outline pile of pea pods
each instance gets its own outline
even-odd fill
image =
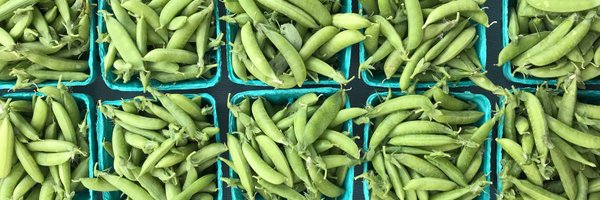
[[[83,81],[89,78],[91,70],[88,61],[90,46],[90,24],[93,13],[91,6],[87,0],[66,1],[62,0],[50,1],[28,0],[13,0],[0,2],[0,81],[14,81],[14,89],[28,88],[36,84],[48,81]]]
[[[481,195],[486,187],[491,184],[482,169],[484,147],[492,129],[503,112],[499,111],[492,119],[483,112],[476,109],[478,105],[473,102],[455,97],[438,87],[434,87],[423,94],[409,94],[398,96],[390,96],[373,106],[365,116],[373,121],[374,128],[369,130],[368,148],[364,159],[368,162],[368,171],[361,175],[368,183],[369,194],[371,199],[473,199]],[[436,108],[435,102],[439,103]]]
[[[95,178],[81,179],[82,183],[91,190],[103,192],[121,191],[130,199],[154,199],[159,200],[174,199],[178,200],[199,199],[213,199],[217,189],[217,177],[215,165],[218,155],[228,150],[225,144],[215,141],[214,136],[219,133],[219,129],[212,124],[212,105],[203,105],[201,95],[190,98],[180,94],[163,94],[149,87],[150,92],[157,100],[151,99],[141,96],[127,101],[123,101],[120,108],[105,104],[101,104],[98,109],[115,124],[110,141],[102,141],[104,149],[113,157],[113,163],[112,172],[104,170],[94,172]]]
[[[587,91],[577,91],[577,80],[569,79],[566,84],[565,89],[560,91],[552,90],[542,86],[533,92],[532,90],[521,90],[507,95],[504,101],[506,105],[506,112],[503,124],[503,133],[496,141],[505,153],[502,158],[503,169],[499,175],[499,179],[501,188],[498,192],[499,197],[506,199],[513,199],[517,198],[530,199],[598,199],[600,188],[600,175],[597,167],[599,156],[598,152],[600,141],[600,119],[597,102],[591,101],[594,97]]]
[[[88,142],[88,126],[86,118],[82,118],[83,109],[79,107],[74,97],[69,93],[67,88],[62,85],[58,87],[48,87],[38,89],[44,96],[34,96],[29,100],[4,98],[0,100],[0,104],[2,107],[0,129],[0,178],[2,182],[0,186],[0,199],[56,199],[73,199],[76,192],[85,190],[81,182],[75,181],[88,176],[90,149]]]
[[[255,192],[265,199],[321,199],[322,197],[337,198],[346,192],[344,186],[353,175],[347,176],[350,169],[360,163],[360,151],[352,136],[347,132],[340,132],[347,128],[348,120],[364,115],[366,110],[359,108],[344,108],[346,104],[346,92],[342,90],[323,98],[314,93],[308,93],[294,100],[291,104],[276,105],[261,97],[254,100],[247,97],[236,105],[230,104],[229,108],[235,119],[236,128],[233,133],[228,133],[227,140],[231,160],[224,160],[237,175],[237,178],[225,179],[230,187],[236,187],[243,190],[244,198],[255,199]]]
[[[359,0],[363,7],[365,16],[373,23],[363,31],[367,37],[364,41],[364,47],[368,58],[362,62],[359,68],[359,75],[363,70],[371,74],[384,74],[385,79],[393,79],[398,80],[402,91],[406,91],[414,82],[435,82],[439,80],[456,81],[467,78],[478,84],[485,75],[481,72],[483,68],[474,45],[478,38],[475,23],[488,27],[488,15],[479,7],[486,1],[461,0],[444,2],[435,0],[421,1],[417,0],[395,1],[381,1]]]
[[[539,0],[518,0],[514,5],[509,7],[508,16],[508,36],[511,42],[499,53],[497,66],[501,66],[509,62],[513,74],[521,74],[526,77],[531,77],[543,79],[558,79],[560,83],[571,74],[580,73],[582,82],[597,78],[600,74],[600,70],[597,66],[600,62],[600,49],[598,43],[600,36],[600,23],[597,12],[598,2],[594,1],[552,1],[548,2]]]
[[[370,21],[357,14],[351,13],[341,13],[342,6],[339,1],[301,0],[260,0],[256,1],[226,1],[225,6],[232,15],[222,18],[230,23],[237,24],[238,29],[235,39],[231,42],[232,48],[230,53],[232,69],[236,77],[245,82],[256,79],[263,83],[276,88],[291,88],[297,86],[301,87],[309,78],[316,82],[323,78],[333,80],[338,83],[344,85],[349,82],[348,78],[339,72],[341,63],[336,55],[344,49],[362,41],[366,38],[359,30],[371,25]]]
[[[186,1],[152,1],[148,3],[135,0],[128,1],[118,0],[110,0],[109,4],[112,12],[105,10],[100,11],[105,23],[106,32],[101,32],[100,42],[109,44],[103,60],[103,68],[105,77],[108,73],[116,74],[116,79],[108,81],[128,83],[134,76],[138,77],[144,88],[149,86],[151,79],[164,83],[170,83],[187,80],[210,78],[214,75],[212,69],[217,67],[216,61],[208,51],[221,45],[220,36],[215,36],[215,28],[213,14],[216,5],[211,1],[200,0]]]

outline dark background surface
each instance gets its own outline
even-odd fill
[[[488,0],[485,6],[491,22],[498,21],[487,30],[487,48],[488,52],[486,69],[488,70],[487,76],[495,83],[504,87],[508,88],[512,86],[519,87],[524,86],[511,83],[503,76],[500,68],[492,65],[497,62],[497,55],[500,51],[502,47],[501,18],[501,0]],[[223,63],[221,73],[221,79],[217,85],[211,88],[179,91],[168,91],[171,93],[208,93],[215,97],[217,103],[216,107],[218,112],[219,124],[221,129],[222,139],[226,133],[228,121],[228,111],[226,105],[227,95],[249,90],[271,89],[267,87],[251,87],[234,84],[229,80],[227,76],[225,48],[223,48],[222,55]],[[143,94],[136,92],[122,92],[109,90],[100,77],[89,86],[83,87],[78,87],[71,89],[75,92],[85,93],[91,95],[95,101],[102,100],[117,100],[123,98],[129,98]],[[368,87],[362,80],[356,79],[345,87],[351,89],[348,93],[353,107],[364,107],[367,97],[374,92],[385,91],[388,89]],[[466,88],[452,88],[453,92],[471,91],[473,93],[485,94],[489,98],[493,106],[499,98],[477,87],[468,87]],[[358,46],[355,45],[352,52],[352,63],[350,71],[351,76],[356,76],[358,65],[359,67],[358,54]],[[356,180],[354,188],[354,199],[363,199],[363,195],[362,180]],[[354,135],[362,136],[363,132],[363,126],[354,126]],[[495,142],[492,148],[492,172],[495,172]],[[225,187],[224,190],[224,199],[231,199],[230,189]],[[221,3],[219,9],[222,15],[224,15],[225,9]],[[356,174],[362,173],[362,166],[355,169]],[[221,31],[225,32],[225,23],[221,23]],[[492,199],[495,199],[494,190],[492,185],[491,189],[492,195]],[[357,6],[355,0],[353,7],[355,13]],[[597,89],[600,87],[589,87],[586,89]],[[228,175],[228,171],[223,171],[224,175]],[[491,175],[495,182],[495,173]],[[362,146],[362,141],[357,141],[360,146]],[[497,132],[494,129],[494,138]]]

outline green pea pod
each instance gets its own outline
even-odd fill
[[[43,182],[45,177],[43,175],[41,170],[33,157],[29,151],[26,147],[26,146],[17,140],[15,140],[14,143],[15,149],[15,153],[20,162],[23,164],[23,167],[27,173],[32,179],[34,181],[38,183],[42,183]]]
[[[318,26],[314,20],[309,14],[293,5],[292,4],[282,0],[255,0],[260,4],[268,8],[284,15],[304,26],[310,28],[317,28]],[[312,7],[310,7],[312,13],[314,8]]]
[[[271,30],[265,26],[261,26],[261,29],[269,39],[280,52],[286,60],[289,65],[298,86],[301,87],[306,78],[306,68],[302,58],[290,42],[284,37],[276,31]]]
[[[106,14],[104,14],[107,30],[110,35],[116,35],[110,39],[112,40],[111,44],[115,44],[117,50],[121,56],[126,62],[131,64],[137,69],[143,69],[144,65],[141,54],[137,48],[134,41],[131,37],[125,37],[129,34],[124,27],[119,21],[113,17]],[[133,1],[126,1],[129,2],[135,2]],[[120,35],[122,37],[116,37]]]
[[[312,116],[307,123],[301,142],[301,144],[306,145],[310,145],[320,137],[325,131],[331,122],[335,119],[335,115],[330,114],[333,113],[338,113],[343,104],[343,101],[345,94],[344,90],[338,92],[327,98],[319,108]]]
[[[0,125],[0,148],[2,148],[2,151],[0,151],[0,178],[5,178],[11,174],[13,162],[15,158],[14,154],[15,148],[14,148],[16,140],[11,122],[8,117],[4,116]]]

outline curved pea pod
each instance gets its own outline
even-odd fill
[[[583,132],[572,128],[563,123],[549,115],[546,115],[546,120],[547,118],[549,128],[555,133],[563,139],[573,144],[584,147],[595,149],[599,147],[600,137],[595,135]]]
[[[384,17],[377,15],[376,15],[372,17],[374,18],[375,22],[379,23],[381,27],[380,31],[390,42],[394,48],[399,50],[401,51],[405,51],[405,49],[401,38],[395,30],[391,23],[384,18]]]
[[[34,181],[37,183],[42,183],[44,180],[44,175],[43,175],[41,170],[33,157],[29,151],[26,147],[26,146],[17,140],[15,140],[15,145],[14,143],[15,149],[15,153],[20,162],[22,163],[23,167],[27,173],[32,179]]]
[[[574,13],[568,17],[570,18],[565,19],[561,24],[554,29],[543,39],[535,45],[514,59],[512,61],[515,66],[522,66],[528,63],[528,58],[535,55],[540,53],[557,43],[569,32],[574,24],[576,19],[578,15]]]
[[[179,106],[183,110],[187,113],[195,120],[205,120],[205,116],[201,113],[203,113],[202,110],[199,105],[195,103],[190,99],[180,94],[167,94],[167,98],[168,97]]]
[[[256,36],[253,30],[253,26],[249,23],[241,27],[241,37],[242,43],[247,54],[247,58],[249,58],[252,62],[247,63],[245,62],[246,68],[252,73],[251,69],[256,68],[256,71],[261,73],[264,77],[269,79],[276,83],[282,83],[279,79],[263,53],[259,44]],[[244,57],[240,58],[245,61]]]
[[[435,8],[427,17],[427,19],[424,24],[423,27],[425,27],[449,15],[459,12],[477,11],[480,10],[479,6],[476,2],[467,0],[460,0],[458,1],[451,1],[447,3],[441,5]]]
[[[56,166],[61,164],[67,162],[73,158],[78,154],[81,154],[81,152],[66,152],[52,153],[37,152],[33,153],[33,156],[38,165],[43,166]]]
[[[263,135],[259,135],[255,137],[255,139],[262,150],[264,150],[264,154],[272,160],[275,167],[279,172],[286,176],[286,180],[285,184],[289,186],[293,186],[293,175],[288,162],[283,152],[279,149],[274,141],[267,136]]]
[[[229,149],[229,153],[231,157],[235,170],[239,177],[243,188],[250,194],[253,194],[254,189],[253,185],[252,172],[250,167],[243,154],[242,146],[239,140],[234,136],[230,134],[227,134],[227,145]]]
[[[332,24],[332,16],[329,11],[323,3],[317,0],[290,0],[289,2],[293,4],[301,9],[308,14],[322,26],[327,26],[331,24]]]
[[[472,124],[478,121],[483,117],[484,113],[480,111],[474,111],[470,110],[464,111],[437,110],[435,110],[432,112],[427,114],[428,116],[432,118],[436,121],[442,123],[444,123],[456,125],[463,125]]]
[[[118,191],[119,189],[109,183],[105,180],[101,178],[83,178],[78,180],[87,188],[91,190],[96,191],[105,192]]]
[[[427,161],[419,157],[413,155],[407,154],[396,154],[392,156],[396,160],[401,164],[415,171],[424,176],[429,177],[439,178],[443,179],[447,179],[447,176],[440,170],[438,168]]]
[[[451,181],[444,179],[435,178],[429,177],[426,177],[422,178],[416,178],[411,180],[404,186],[404,190],[415,190],[436,191],[448,191],[457,188],[457,184]]]
[[[399,111],[386,116],[383,120],[377,127],[373,133],[370,139],[369,144],[369,149],[366,155],[367,160],[372,159],[375,154],[378,147],[388,136],[394,128],[396,126],[406,119],[410,116],[412,112],[406,111]]]
[[[257,182],[260,185],[266,189],[264,190],[266,190],[286,199],[295,200],[300,200],[305,199],[305,197],[290,187],[282,184],[278,185],[272,184],[260,178],[259,178]]]
[[[166,49],[158,48],[150,51],[143,57],[143,61],[154,62],[168,62],[186,64],[194,64],[198,62],[198,56],[196,53],[185,50],[179,49]]]
[[[149,130],[160,130],[166,127],[168,124],[164,121],[158,118],[146,117],[121,111],[108,106],[104,106],[99,109],[106,109],[105,114],[109,117],[113,116],[125,123],[142,129]]]
[[[287,178],[283,175],[272,168],[263,160],[262,160],[260,156],[253,147],[251,147],[249,143],[243,142],[242,145],[243,155],[252,169],[258,175],[270,183],[275,184],[281,184],[285,182]]]
[[[210,19],[210,15],[214,9],[214,5],[211,3],[208,7],[199,12],[197,12],[188,17],[183,27],[175,31],[169,40],[166,47],[168,49],[181,49],[187,44],[189,39],[194,35],[194,33],[198,28],[204,22],[208,19]],[[194,63],[189,63],[192,64]]]
[[[186,6],[192,2],[192,0],[174,0],[172,1],[168,1],[164,6],[161,11],[159,16],[159,20],[161,27],[162,28],[167,27],[168,24],[176,17],[179,12],[183,10]]]
[[[339,13],[332,16],[333,18],[332,24],[337,27],[340,28],[351,30],[358,30],[366,28],[372,25],[372,23],[366,18],[358,14],[354,13]]]
[[[423,134],[421,135],[406,135],[396,136],[392,138],[388,141],[389,144],[399,146],[425,147],[430,146],[441,146],[455,144],[462,144],[466,142],[461,139],[459,139],[443,135],[429,135]]]
[[[335,146],[345,152],[352,157],[356,159],[359,159],[360,155],[360,151],[353,139],[342,133],[334,131],[328,130],[326,130],[321,137],[322,139],[326,139],[333,143],[334,145]]]
[[[303,137],[300,143],[304,145],[310,145],[320,137],[335,118],[335,116],[330,113],[338,113],[343,104],[343,100],[346,93],[342,90],[333,94],[333,95],[327,98],[307,122],[306,127],[304,131]]]
[[[391,131],[389,136],[391,137],[403,135],[408,135],[429,134],[444,134],[452,136],[458,135],[458,132],[453,130],[446,125],[439,123],[431,121],[423,121],[417,120],[415,121],[409,121],[401,123],[395,126]]]
[[[441,192],[431,196],[429,199],[434,200],[457,199],[466,196],[467,198],[471,196],[477,196],[482,192],[484,188],[490,184],[491,183],[485,180],[485,176],[480,176],[483,177],[479,179],[473,183],[471,185],[444,192]]]
[[[330,182],[322,173],[318,171],[319,169],[313,164],[310,163],[306,165],[311,179],[315,185],[319,192],[328,197],[334,198],[340,196],[345,190]]]
[[[338,112],[334,120],[333,120],[329,126],[329,128],[333,128],[338,126],[344,123],[349,120],[351,120],[355,118],[360,117],[364,115],[369,112],[365,109],[361,108],[346,108],[348,109],[343,109]]]
[[[428,161],[436,166],[446,174],[446,176],[457,184],[464,187],[468,185],[468,181],[463,171],[453,164],[449,159],[442,156],[436,155],[435,156],[435,153],[431,155],[425,155],[425,157]]]
[[[405,96],[396,97],[388,100],[372,108],[366,116],[370,118],[374,118],[386,115],[392,113],[396,111],[405,110],[418,109],[422,109],[426,111],[432,109],[433,105],[430,100],[426,96],[420,95],[403,95]]]
[[[343,49],[360,42],[367,38],[362,33],[356,30],[344,30],[337,34],[326,43],[321,46],[317,52],[317,57],[327,61]]]
[[[478,128],[475,132],[468,140],[480,146],[484,143],[493,127],[500,118],[504,113],[503,109],[495,114],[493,118],[487,121]],[[478,152],[481,147],[476,148],[465,146],[460,153],[457,159],[456,164],[459,169],[464,172],[466,171],[472,161],[474,156]]]
[[[470,104],[459,99],[455,98],[448,94],[438,87],[434,87],[433,89],[432,87],[433,93],[433,97],[435,101],[440,103],[440,106],[446,109],[458,111],[463,110],[473,109],[476,107],[472,104]]]
[[[554,0],[550,1],[534,0],[526,0],[527,4],[537,9],[549,12],[564,13],[576,12],[588,10],[595,8],[600,6],[600,1],[587,1],[579,0],[571,1],[564,3],[561,1]]]
[[[423,14],[421,11],[421,6],[419,0],[406,0],[405,2],[406,10],[408,18],[408,24],[409,26],[408,31],[408,35],[407,50],[412,50],[417,48],[421,44],[423,39],[424,29],[422,28],[424,24],[423,19]]]
[[[5,178],[11,174],[13,162],[15,158],[14,153],[15,149],[14,146],[16,141],[14,137],[15,137],[12,125],[8,117],[4,116],[0,125],[0,148],[3,148],[0,152],[0,178]]]
[[[135,183],[131,181],[121,177],[107,174],[104,173],[99,175],[99,179],[100,178],[106,181],[112,185],[117,188],[129,197],[129,198],[142,200],[143,199],[153,199],[153,197],[146,191]]]
[[[265,100],[261,98],[255,100],[252,106],[252,114],[258,126],[265,134],[278,143],[285,143],[286,140],[283,134],[271,119],[265,108],[264,102]]]
[[[284,15],[304,26],[310,28],[316,28],[319,26],[312,17],[304,11],[289,3],[285,1],[281,0],[257,0],[257,2],[264,6],[268,8]]]
[[[116,49],[124,60],[132,65],[137,69],[143,69],[144,65],[141,53],[138,50],[134,41],[131,37],[124,37],[130,35],[129,34],[122,24],[113,17],[107,14],[103,14],[106,22],[107,30],[109,35],[122,36],[122,37],[111,37],[111,44],[115,44]],[[135,2],[133,1],[126,1],[129,2]]]
[[[562,139],[558,137],[554,136],[550,137],[550,138],[553,144],[557,148],[562,152],[563,152],[566,157],[570,159],[592,167],[596,167],[596,164],[592,162],[587,159],[573,147]]]
[[[41,132],[45,126],[48,115],[49,106],[48,105],[42,98],[43,97],[37,97],[35,102],[34,105],[34,110],[33,115],[31,119],[31,125],[37,132]]]
[[[198,165],[207,162],[211,160],[216,160],[219,154],[223,153],[227,151],[227,147],[225,144],[219,143],[212,143],[201,148],[193,155],[190,157],[190,161],[194,164]]]
[[[501,145],[502,149],[510,155],[515,161],[523,171],[529,180],[533,183],[537,185],[542,185],[543,181],[542,175],[541,175],[536,166],[526,160],[528,159],[523,156],[524,154],[521,146],[515,142],[509,139],[496,139],[497,143]]]
[[[592,18],[596,15],[595,12],[590,12],[582,22],[580,23],[564,37],[556,43],[550,46],[542,52],[534,55],[528,58],[528,61],[532,64],[536,66],[543,66],[554,62],[558,60],[566,55],[574,48],[580,43],[587,34],[590,28]]]
[[[366,28],[364,33],[367,38],[364,41],[365,48],[367,53],[367,55],[372,55],[378,49],[379,45],[380,25],[377,23],[375,23],[370,26]]]
[[[168,34],[167,29],[163,29],[161,26],[159,16],[152,8],[145,4],[140,1],[125,1],[121,3],[121,6],[125,9],[133,13],[138,17],[142,17],[147,20],[146,22],[156,31],[162,40],[166,41],[168,37]]]
[[[308,59],[314,53],[324,44],[326,43],[338,34],[340,30],[337,28],[333,26],[326,26],[316,31],[312,36],[307,39],[302,47],[299,51],[299,53],[304,60]]]
[[[30,140],[36,141],[40,140],[38,133],[35,130],[27,121],[22,115],[16,112],[12,111],[8,113],[8,116],[4,117],[11,120],[13,126],[24,136]],[[69,133],[65,133],[63,134],[67,134]]]
[[[433,62],[432,64],[435,65],[440,65],[447,62],[452,59],[459,55],[463,50],[467,48],[476,36],[476,28],[474,27],[469,27],[461,32],[455,39],[455,40],[451,42]]]
[[[140,175],[143,175],[148,172],[155,168],[156,164],[161,160],[159,159],[165,156],[169,151],[169,150],[175,146],[176,139],[177,135],[166,140],[154,151],[149,155],[148,156],[144,162],[141,168]]]
[[[271,30],[266,26],[260,26],[260,28],[268,38],[280,52],[283,56],[287,62],[291,69],[295,79],[298,86],[302,86],[302,84],[306,78],[306,68],[302,58],[291,43],[284,37],[276,31]]]
[[[508,177],[510,182],[512,182],[519,190],[520,191],[530,196],[535,199],[551,199],[562,200],[566,200],[566,198],[548,191],[545,189],[526,180],[520,180],[516,178],[512,177]]]
[[[350,80],[347,80],[340,72],[335,70],[332,66],[325,62],[317,58],[312,57],[307,60],[306,61],[306,70],[310,71],[315,72],[320,75],[333,79],[336,82],[344,85],[350,82]]]

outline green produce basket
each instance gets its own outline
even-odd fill
[[[245,82],[234,74],[233,70],[232,61],[232,45],[231,45],[234,41],[238,30],[238,26],[236,24],[226,23],[226,33],[227,44],[226,48],[228,75],[229,79],[233,82],[237,84],[252,86],[268,86],[267,84],[259,80],[249,80]],[[351,62],[351,54],[352,46],[350,46],[341,51],[337,55],[338,63],[335,65],[333,67],[340,71],[347,80],[349,77],[349,73]],[[320,82],[315,82],[309,78],[305,81],[303,85],[309,86],[314,85],[338,85],[340,84],[331,79],[319,76]],[[345,13],[352,13],[352,0],[343,0],[342,11]]]
[[[500,181],[500,177],[503,167],[502,161],[503,155],[503,151],[501,145],[497,144],[496,147],[496,174],[497,180],[496,187],[496,191],[502,191],[502,182]],[[596,104],[600,98],[600,91],[589,91],[591,90],[583,91],[579,90],[577,93],[578,97],[578,101],[581,101],[587,103]],[[498,123],[497,131],[498,133],[497,138],[503,138],[504,120],[503,116]],[[534,92],[537,90],[534,88],[521,88],[522,91]],[[506,100],[504,97],[501,97],[498,104],[502,105]]]
[[[215,50],[210,50],[211,58],[216,61],[217,67],[211,70],[210,73],[214,76],[209,79],[204,79],[188,80],[171,83],[162,83],[155,80],[150,80],[150,86],[158,90],[168,91],[177,90],[199,89],[213,87],[219,82],[221,74],[221,64],[222,66],[221,53],[222,47],[220,46]],[[110,72],[106,72],[103,67],[98,67],[102,72],[102,78],[107,86],[112,90],[125,91],[135,91],[139,92],[143,90],[142,82],[137,79],[133,79],[126,83],[122,83],[122,81],[115,81],[116,75]],[[214,17],[216,30],[215,33],[217,36],[221,33],[220,26],[218,0],[214,0]],[[101,61],[98,66],[104,66],[104,58],[107,53],[108,47],[108,43],[99,43],[99,56]],[[98,29],[102,34],[106,33],[106,24],[102,16],[102,13],[98,12]],[[112,10],[107,0],[99,0],[98,4],[99,6],[99,10],[107,10],[112,11]]]
[[[62,81],[62,84],[69,87],[76,86],[85,86],[89,85],[96,80],[99,71],[98,67],[99,65],[98,50],[96,41],[98,37],[97,36],[96,26],[97,22],[96,19],[95,14],[90,14],[90,43],[87,61],[89,66],[89,76],[86,80],[82,81],[72,81],[68,82],[66,81]],[[16,82],[14,81],[0,81],[0,89],[9,89],[14,87]],[[37,87],[50,86],[54,86],[58,85],[58,81],[45,81],[36,85]],[[97,11],[94,6],[91,6],[91,13],[96,13]],[[96,5],[96,0],[89,0],[90,5]]]
[[[98,154],[98,166],[99,170],[106,170],[112,168],[113,164],[113,159],[104,148],[101,143],[106,140],[111,141],[112,136],[112,132],[114,125],[112,121],[107,118],[97,109],[97,119],[96,126],[98,135],[96,139],[98,142],[97,148]],[[199,94],[185,94],[186,97],[190,97],[201,96],[204,105],[211,105],[213,108],[212,119],[215,127],[219,127],[218,123],[216,103],[215,99],[210,95],[210,94],[204,93]],[[217,160],[216,166],[217,182],[217,187],[218,189],[216,199],[219,200],[223,200],[223,184],[221,180],[222,174],[222,164],[220,160]],[[104,200],[116,200],[121,199],[121,192],[103,192],[102,196]],[[102,104],[104,105],[121,106],[122,100],[113,100],[109,101],[103,101]],[[216,134],[215,137],[216,142],[221,142],[220,134]]]
[[[97,160],[97,154],[95,130],[93,126],[92,115],[95,111],[95,107],[92,99],[89,95],[78,93],[73,93],[72,95],[76,101],[83,117],[84,115],[86,122],[89,127],[87,133],[89,149],[90,154],[89,157],[89,166],[88,177],[93,177],[94,165]],[[19,100],[32,100],[33,96],[46,96],[42,93],[26,92],[18,92],[16,93],[8,93],[0,95],[3,98],[9,98]],[[75,194],[74,200],[93,200],[98,198],[94,191],[85,189],[87,190]]]
[[[473,94],[469,92],[465,92],[463,93],[451,93],[451,95],[458,98],[466,101],[470,101],[476,104],[479,111],[484,112],[484,117],[478,122],[475,124],[480,125],[491,119],[491,105],[489,99],[483,95],[479,94]],[[486,176],[487,181],[491,181],[491,158],[492,148],[491,144],[492,140],[492,131],[490,131],[488,135],[488,139],[485,141],[484,146],[483,162],[480,169]],[[371,95],[367,101],[367,105],[376,105],[380,103],[382,99],[384,99],[388,96],[389,92],[379,92]],[[372,126],[370,123],[366,123],[364,130],[364,136],[363,151],[367,152]],[[488,185],[477,199],[478,200],[490,200],[490,188]],[[370,200],[370,191],[368,188],[368,181],[363,179],[363,193],[366,200]],[[397,92],[392,92],[392,96],[395,97],[406,95],[405,93]],[[363,171],[364,173],[368,172],[368,161],[363,164]]]
[[[297,98],[308,93],[312,93],[321,94],[325,96],[329,96],[340,90],[333,88],[312,88],[310,89],[298,89],[276,90],[260,90],[248,91],[235,94],[231,99],[231,103],[236,104],[240,102],[246,97],[262,97],[273,103],[284,104],[291,103]],[[354,185],[354,167],[350,167],[345,178],[344,186],[345,192],[339,197],[336,199],[345,200],[349,200],[353,199]],[[233,200],[243,200],[244,198],[240,189],[236,187],[231,187],[232,197]],[[233,132],[237,130],[235,118],[231,112],[229,112],[229,133]],[[352,137],[352,121],[350,120],[344,123],[343,130],[348,132]],[[233,170],[229,169],[229,175],[233,178],[238,176]],[[350,102],[348,97],[346,100],[346,108],[350,108]],[[262,199],[261,197],[257,197],[257,199]]]
[[[361,72],[361,76],[364,81],[367,85],[375,87],[388,88],[400,88],[399,78],[385,79],[385,75],[379,71],[372,75],[366,71]],[[483,67],[482,71],[485,71],[486,66],[487,54],[487,37],[486,28],[482,25],[477,25],[477,31],[478,39],[475,45],[480,62]],[[457,82],[448,82],[448,87],[467,87],[476,85],[472,81],[468,80],[462,80]],[[366,51],[364,46],[364,42],[359,43],[359,49],[360,53],[359,56],[360,63],[363,63],[367,58]],[[433,82],[421,82],[416,85],[417,88],[428,88],[433,86],[437,83]],[[359,4],[359,10],[362,10],[362,6]]]
[[[546,82],[550,85],[556,85],[558,81],[555,79],[545,79],[528,76],[527,77],[519,73],[513,74],[511,61],[509,61],[502,66],[502,71],[504,76],[512,82],[521,84],[530,85],[538,85]],[[509,6],[516,6],[516,0],[502,0],[502,42],[503,48],[507,46],[510,42],[508,34],[508,26],[509,18],[508,14],[509,10]],[[585,82],[587,84],[596,85],[600,84],[600,79],[596,78]]]

